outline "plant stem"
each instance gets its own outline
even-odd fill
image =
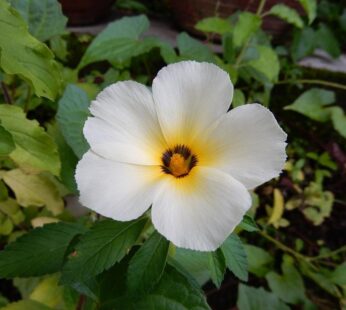
[[[295,251],[269,235],[265,232],[263,231],[259,231],[259,234],[266,239],[271,242],[275,244],[277,247],[286,252],[289,253],[298,259],[307,260],[307,257]]]
[[[321,254],[317,256],[311,257],[308,259],[311,261],[313,261],[321,259],[328,258],[335,255],[343,252],[346,251],[346,245],[342,247],[333,251],[327,253]]]
[[[1,86],[3,93],[5,102],[9,104],[12,104],[12,99],[8,91],[8,89],[5,83],[3,82],[1,82]]]
[[[261,16],[262,13],[266,2],[266,0],[261,0],[257,9],[256,14],[256,15]]]
[[[331,82],[323,80],[306,79],[303,79],[299,80],[285,80],[279,81],[275,84],[288,84],[293,83],[312,84],[316,84],[339,89],[346,90],[346,85],[338,84],[340,83]]]

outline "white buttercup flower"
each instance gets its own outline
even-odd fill
[[[93,115],[85,123],[84,134],[91,148],[83,157],[77,166],[76,178],[82,204],[106,217],[122,221],[132,220],[142,215],[150,206],[153,225],[165,237],[179,247],[205,251],[215,250],[235,228],[251,205],[249,190],[279,175],[286,159],[285,148],[286,135],[269,110],[258,104],[247,104],[228,111],[233,95],[233,86],[227,73],[213,64],[185,61],[164,67],[153,81],[152,92],[145,86],[133,81],[118,82],[104,89],[91,104],[90,110]]]

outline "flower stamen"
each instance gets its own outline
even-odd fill
[[[164,152],[161,159],[162,163],[161,168],[164,173],[173,175],[174,177],[179,178],[187,176],[192,168],[197,165],[197,159],[196,155],[192,154],[191,150],[187,146],[183,145],[176,145],[173,149],[169,149]]]

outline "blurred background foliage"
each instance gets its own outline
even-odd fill
[[[113,273],[119,278],[122,272],[126,272],[129,259],[139,251],[135,246],[128,255],[106,272],[96,271],[98,290],[94,279],[69,284],[70,271],[63,269],[63,286],[59,285],[61,267],[48,265],[51,258],[34,246],[35,239],[21,237],[33,229],[49,223],[73,223],[80,226],[66,226],[70,238],[55,240],[66,244],[60,260],[73,252],[77,236],[93,225],[98,216],[80,208],[77,203],[74,171],[77,162],[89,147],[81,132],[88,114],[89,103],[102,88],[118,81],[132,79],[150,86],[158,70],[164,65],[182,60],[210,61],[228,72],[235,87],[233,107],[257,101],[272,110],[288,135],[288,158],[284,171],[279,178],[263,185],[253,192],[253,206],[237,229],[215,253],[201,253],[167,246],[169,264],[161,281],[172,290],[171,300],[180,301],[179,285],[188,285],[171,268],[181,266],[197,287],[202,287],[210,307],[214,309],[229,309],[236,306],[239,310],[284,309],[346,309],[346,191],[346,117],[345,112],[346,72],[304,66],[301,61],[316,53],[330,62],[343,58],[345,71],[346,8],[344,1],[310,0],[288,1],[236,1],[231,5],[226,1],[150,1],[128,0],[108,1],[113,12],[105,28],[95,35],[87,34],[91,28],[67,28],[67,23],[73,24],[76,17],[65,5],[64,11],[70,18],[63,16],[60,3],[55,0],[0,0],[0,250],[12,243],[14,255],[0,254],[0,306],[10,310],[27,309],[109,309],[126,308],[125,303],[106,306],[112,290],[121,296],[121,283],[105,285]],[[150,245],[161,242],[149,226],[136,242],[150,249]],[[151,35],[149,30],[164,24],[176,31],[176,37],[172,39],[164,35]],[[185,292],[197,297],[198,291],[192,283]],[[53,226],[47,225],[45,236],[56,236]],[[208,305],[187,303],[181,308],[189,309],[197,305],[204,309]],[[20,261],[12,255],[22,256]]]

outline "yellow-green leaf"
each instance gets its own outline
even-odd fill
[[[51,100],[55,99],[61,86],[61,78],[57,63],[54,60],[54,56],[47,46],[35,38],[29,33],[27,25],[17,11],[10,6],[5,0],[0,0],[0,66],[6,73],[19,75],[31,84],[34,90],[36,95],[45,97]]]
[[[33,206],[46,206],[55,216],[63,211],[63,201],[59,194],[59,192],[55,185],[49,178],[44,175],[33,175],[24,173],[21,169],[15,169],[5,173],[3,177],[6,184],[12,189],[16,196],[18,203],[24,207]]]
[[[39,124],[36,120],[28,120],[21,108],[11,105],[2,104],[0,107],[0,118],[1,124],[13,137],[15,148],[9,155],[12,160],[22,168],[29,171],[50,171],[55,175],[59,175],[60,167],[60,162],[56,144],[52,139]]]
[[[273,224],[274,226],[277,225],[282,217],[284,210],[284,199],[282,194],[280,190],[278,189],[274,189],[274,202],[272,212],[268,222],[268,224]]]

